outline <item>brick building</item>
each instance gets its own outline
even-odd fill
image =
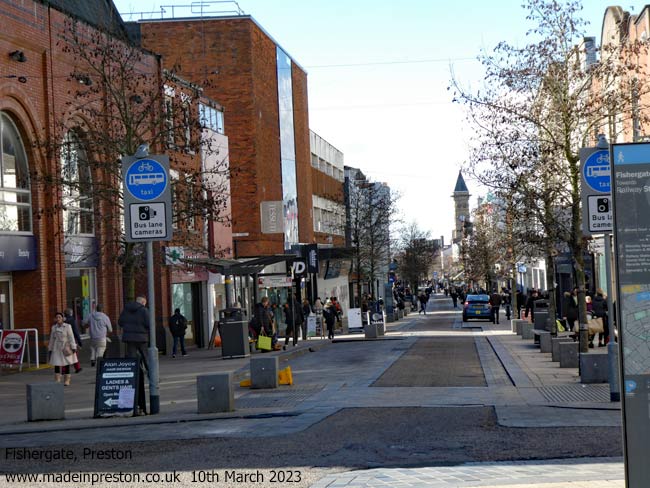
[[[250,257],[283,253],[297,243],[311,243],[316,241],[313,225],[312,202],[313,188],[308,121],[307,74],[252,17],[243,15],[234,17],[214,17],[148,20],[128,24],[133,37],[139,40],[144,48],[161,54],[166,67],[174,66],[181,77],[202,84],[207,96],[220,101],[226,107],[224,121],[230,148],[232,207],[232,222],[234,237],[234,253],[236,257]],[[261,233],[261,202],[283,202],[284,227],[279,233]]]
[[[117,47],[128,36],[120,17],[110,0],[90,0],[82,2],[8,0],[0,13],[6,34],[0,40],[4,55],[0,56],[0,183],[3,197],[0,201],[0,319],[4,329],[37,328],[42,345],[46,343],[55,312],[71,307],[80,320],[99,302],[115,322],[127,296],[123,275],[125,258],[118,195],[122,179],[115,163],[121,154],[132,154],[140,142],[149,142],[152,154],[163,153],[170,155],[174,208],[174,240],[164,247],[155,242],[155,263],[163,263],[165,249],[182,245],[198,254],[227,256],[232,244],[226,224],[198,204],[215,200],[226,215],[229,211],[228,189],[210,194],[208,183],[196,175],[208,174],[210,169],[227,162],[228,146],[223,127],[222,107],[203,93],[201,87],[164,71],[159,56],[136,48],[132,60],[122,67],[127,77],[137,80],[132,92],[123,93],[124,108],[134,115],[144,114],[152,123],[132,140],[122,134],[118,124],[110,122],[120,101],[110,97],[101,79],[69,41],[76,33],[81,42],[91,43],[86,53],[103,64],[92,44],[104,41]],[[195,271],[181,264],[156,266],[156,320],[162,326],[175,306],[173,281],[182,282]],[[138,263],[134,268],[136,294],[147,292],[143,270]],[[124,147],[109,149],[108,137],[123,138]],[[199,333],[203,333],[209,321],[203,305]],[[201,291],[210,300],[206,279]],[[136,247],[132,257],[141,259],[142,254]],[[200,119],[202,128],[187,122]],[[208,146],[222,151],[218,158]],[[211,290],[215,302],[218,286]],[[131,52],[127,48],[114,50],[123,53]],[[225,188],[217,182],[213,188]]]

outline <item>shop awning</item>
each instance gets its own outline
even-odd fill
[[[181,259],[182,262],[189,264],[203,266],[207,268],[210,272],[217,273],[224,275],[234,275],[241,276],[258,274],[267,266],[280,262],[291,262],[297,259],[296,254],[279,254],[277,255],[264,256],[255,258],[234,260],[230,259],[195,258],[185,259]]]

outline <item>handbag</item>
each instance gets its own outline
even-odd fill
[[[69,342],[66,342],[63,347],[62,351],[64,356],[68,357],[73,355],[74,353],[74,351],[71,346]]]
[[[598,333],[604,333],[604,328],[603,319],[600,317],[595,317],[588,320],[589,332],[590,335],[594,335]]]
[[[272,348],[272,342],[271,337],[261,334],[260,334],[257,341],[257,348],[260,350],[266,351],[270,351]]]

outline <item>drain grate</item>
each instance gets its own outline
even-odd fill
[[[282,388],[275,390],[264,390],[252,391],[235,400],[235,405],[237,409],[254,408],[288,408],[293,407],[317,393],[323,389],[325,385],[309,385],[311,386],[297,387],[291,386]]]
[[[597,402],[610,403],[610,389],[608,384],[593,384],[589,385],[560,385],[537,388],[547,401],[552,402],[566,402],[570,403],[581,402]]]

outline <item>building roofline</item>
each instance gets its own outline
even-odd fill
[[[152,19],[142,19],[135,21],[124,22],[127,24],[161,23],[184,22],[204,22],[211,21],[234,20],[250,20],[279,48],[285,53],[298,68],[306,74],[309,74],[304,67],[298,63],[292,55],[277,42],[275,38],[250,15],[228,15],[226,16],[200,17],[183,17],[167,19],[168,18]]]

